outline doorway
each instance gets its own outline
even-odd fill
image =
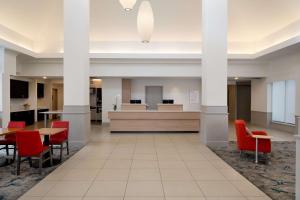
[[[233,121],[237,119],[242,119],[246,121],[251,121],[251,81],[241,81],[237,82],[233,85],[228,85],[228,105],[229,121]]]
[[[237,92],[236,90],[237,96],[237,117],[238,119],[242,119],[249,122],[250,120],[251,122],[251,82],[249,81],[245,82],[237,82]]]
[[[146,86],[145,90],[146,92],[146,104],[148,105],[148,109],[153,110],[157,110],[157,104],[162,103],[163,95],[163,87],[161,86]]]

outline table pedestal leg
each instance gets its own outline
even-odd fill
[[[47,115],[48,114],[44,113],[44,127],[47,128]]]
[[[256,138],[256,147],[255,158],[255,162],[257,165],[258,161],[258,138]]]

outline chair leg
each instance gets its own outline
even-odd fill
[[[50,166],[53,166],[53,162],[52,153],[53,152],[49,151],[50,159]]]
[[[63,144],[61,144],[60,147],[60,161],[62,161],[62,157],[63,149]]]
[[[8,145],[5,145],[6,153],[7,156],[9,156],[9,149]]]
[[[29,166],[32,167],[32,158],[30,157],[28,158],[29,164]]]
[[[50,146],[52,155],[53,155],[53,145]]]
[[[21,158],[19,155],[17,158],[17,165],[16,174],[19,175],[20,175],[20,170]]]
[[[43,158],[43,154],[41,153],[39,157],[39,173],[42,174],[42,170]]]
[[[66,141],[67,149],[67,155],[69,155],[69,143],[70,142]]]
[[[14,145],[13,159],[13,163],[16,159],[16,145]]]

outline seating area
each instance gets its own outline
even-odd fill
[[[124,0],[0,0],[0,200],[271,200],[300,200],[300,0]]]
[[[268,134],[264,131],[250,131],[246,126],[246,124],[244,120],[236,120],[235,123],[236,132],[237,140],[237,150],[239,150],[241,154],[245,151],[248,151],[255,152],[255,162],[258,163],[258,155],[259,153],[263,153],[267,156],[268,153],[271,153],[271,137],[267,135]]]
[[[55,121],[51,123],[51,128],[44,128],[37,130],[25,130],[25,122],[21,121],[12,121],[8,123],[7,128],[1,128],[0,135],[5,138],[0,141],[0,146],[4,146],[0,149],[6,151],[6,156],[7,164],[15,165],[15,174],[20,176],[20,166],[22,162],[27,161],[30,167],[33,167],[33,160],[38,160],[39,173],[42,173],[42,167],[53,166],[53,157],[52,155],[55,148],[60,150],[59,162],[63,161],[62,160],[63,152],[64,147],[63,146],[64,142],[66,145],[67,155],[69,155],[68,137],[69,127],[69,121]],[[9,153],[11,148],[13,151],[12,157]]]

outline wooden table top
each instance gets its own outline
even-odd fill
[[[270,139],[273,137],[266,135],[252,135],[253,138],[262,139]]]
[[[0,128],[0,136],[2,136],[14,133],[17,131],[22,130],[21,128]]]
[[[66,130],[66,128],[43,128],[39,129],[40,136],[41,135],[54,135],[62,132]]]

